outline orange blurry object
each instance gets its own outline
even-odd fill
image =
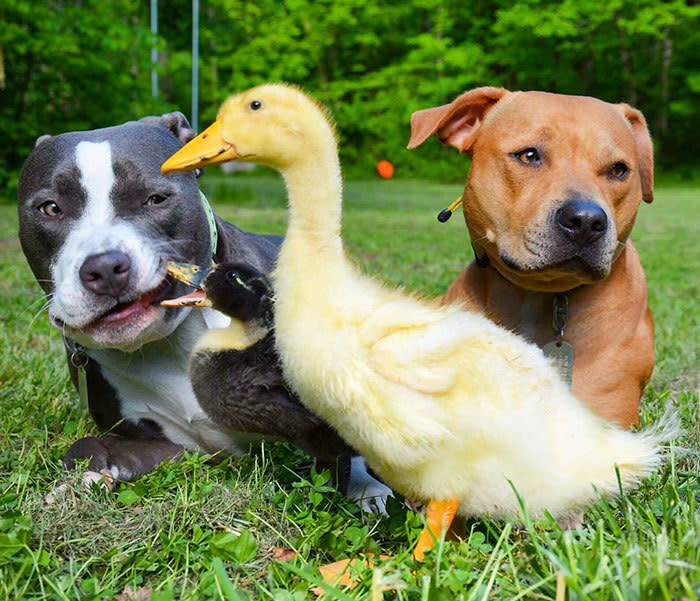
[[[377,173],[382,177],[388,179],[392,178],[394,173],[394,167],[392,163],[386,160],[381,160],[383,161],[378,162],[376,166]]]

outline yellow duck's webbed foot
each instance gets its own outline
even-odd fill
[[[456,514],[459,504],[457,499],[437,500],[433,499],[428,504],[426,511],[426,526],[421,534],[417,543],[413,551],[413,557],[418,561],[423,561],[425,552],[435,546],[435,542],[440,540],[443,532],[447,532]]]

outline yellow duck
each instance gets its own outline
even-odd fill
[[[629,489],[658,467],[660,444],[676,433],[673,424],[633,434],[599,419],[574,397],[540,349],[483,317],[458,306],[436,306],[364,275],[346,258],[341,238],[342,181],[334,129],[324,108],[293,86],[269,83],[231,97],[222,105],[216,122],[165,162],[162,172],[186,170],[240,158],[273,167],[282,173],[288,190],[289,224],[273,276],[276,339],[285,377],[307,407],[332,425],[391,487],[412,499],[427,502],[428,525],[413,552],[419,560],[456,514],[510,518],[522,516],[517,490],[532,517],[548,511],[561,520],[576,515],[599,494],[609,498],[618,494],[617,465],[623,489]]]

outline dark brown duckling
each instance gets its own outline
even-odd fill
[[[223,263],[210,268],[171,263],[167,270],[175,277],[197,288],[195,292],[180,298],[164,301],[165,305],[209,306],[231,317],[231,324],[226,328],[209,330],[197,343],[190,360],[190,379],[199,403],[212,420],[234,431],[258,434],[263,438],[276,438],[290,441],[315,458],[321,468],[329,468],[336,477],[338,486],[344,494],[347,490],[352,450],[335,430],[303,406],[293,392],[285,385],[275,349],[272,289],[265,275],[245,264]]]

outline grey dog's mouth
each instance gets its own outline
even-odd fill
[[[115,325],[127,321],[148,309],[151,305],[157,305],[169,295],[174,284],[172,278],[166,276],[156,287],[146,292],[135,298],[117,303],[112,307],[104,312],[87,324],[78,329],[85,330],[99,326],[106,326]],[[54,321],[58,327],[72,327],[67,324],[58,318],[54,317]]]

